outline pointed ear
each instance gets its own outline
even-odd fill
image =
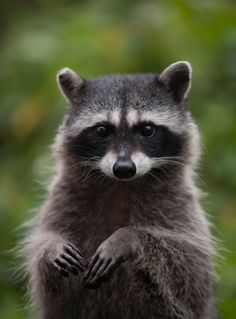
[[[189,63],[185,61],[180,61],[175,63],[174,63],[169,66],[159,75],[159,79],[172,94],[173,97],[177,103],[181,103],[182,102],[186,99],[191,86],[191,81],[192,69],[190,63]]]
[[[60,89],[63,95],[66,99],[67,101],[71,103],[71,104],[76,103],[77,99],[78,92],[84,84],[85,80],[79,76],[79,75],[69,68],[64,68],[58,72],[57,77],[57,82]]]

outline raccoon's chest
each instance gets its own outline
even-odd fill
[[[80,212],[81,218],[78,224],[78,233],[77,231],[78,238],[83,244],[84,248],[87,252],[89,254],[103,241],[113,234],[113,232],[120,228],[125,226],[130,225],[132,212],[133,200],[128,192],[123,189],[114,188],[108,192],[98,194],[99,192],[95,195],[88,197],[86,201],[80,208]]]
[[[117,229],[121,227],[123,227],[129,224],[130,218],[130,214],[131,202],[128,196],[129,195],[122,192],[114,191],[109,197],[106,201],[104,214],[103,217],[107,227],[107,230],[112,233],[113,232]]]
[[[95,201],[93,207],[91,207],[91,214],[95,217],[94,222],[102,231],[104,235],[108,236],[112,234],[116,230],[122,227],[129,225],[130,221],[130,217],[132,206],[132,202],[130,197],[129,199],[129,194],[123,190],[119,189],[113,189],[108,193],[103,194],[103,196]]]

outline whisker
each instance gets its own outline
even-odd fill
[[[151,171],[150,171],[146,174],[152,177],[158,181],[159,182],[161,182],[161,179],[156,176],[156,174],[155,174]]]

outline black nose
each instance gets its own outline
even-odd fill
[[[132,160],[117,160],[113,167],[113,172],[116,177],[120,179],[126,179],[130,178],[134,176],[136,172],[136,167]]]

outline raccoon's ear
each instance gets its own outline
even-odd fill
[[[173,97],[177,103],[180,103],[186,99],[191,86],[191,81],[192,69],[190,63],[189,63],[185,61],[181,61],[174,63],[169,66],[159,75],[159,79],[172,94]]]
[[[64,68],[58,72],[57,77],[57,82],[60,89],[66,100],[72,104],[76,103],[79,90],[84,85],[85,81],[84,79],[79,76],[79,75],[69,68]]]

